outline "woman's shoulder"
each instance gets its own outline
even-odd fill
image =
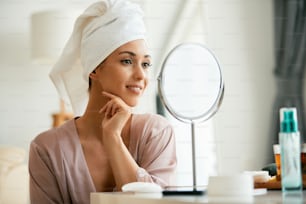
[[[58,127],[52,128],[43,132],[42,132],[35,137],[32,141],[31,144],[34,144],[43,148],[52,149],[57,147],[60,142],[66,139],[68,135],[74,134],[75,130],[75,124],[73,119],[66,122],[62,125]]]
[[[164,117],[160,115],[156,114],[146,113],[148,114],[138,114],[134,115],[133,123],[132,127],[134,131],[141,135],[146,135],[152,137],[163,134],[164,131],[171,132],[173,132],[173,128],[169,121]]]
[[[138,124],[148,125],[153,126],[157,126],[161,128],[164,127],[171,126],[169,121],[163,116],[157,114],[147,113],[145,114],[134,114],[134,121]]]

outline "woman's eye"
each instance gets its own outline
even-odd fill
[[[121,63],[126,64],[132,64],[132,60],[128,59],[123,59],[125,60],[121,60]]]
[[[143,67],[146,68],[148,68],[152,66],[152,64],[145,62],[144,64],[143,62]]]

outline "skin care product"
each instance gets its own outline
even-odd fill
[[[283,192],[287,191],[302,190],[301,168],[300,139],[300,135],[298,129],[296,108],[280,108],[280,125],[279,142],[281,150],[281,178],[282,190]]]

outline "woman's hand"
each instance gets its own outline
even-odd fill
[[[119,97],[107,92],[102,92],[102,94],[110,99],[106,104],[99,112],[104,113],[104,117],[102,121],[103,141],[104,142],[105,141],[105,137],[111,137],[115,135],[117,136],[121,136],[122,129],[123,129],[126,123],[131,115],[131,107],[129,106]]]

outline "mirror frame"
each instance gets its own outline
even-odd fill
[[[170,113],[173,116],[180,121],[187,123],[201,122],[205,121],[209,119],[216,113],[220,106],[222,102],[224,94],[224,79],[223,79],[221,67],[217,59],[210,49],[203,45],[198,43],[181,43],[173,48],[168,54],[163,62],[158,78],[157,77],[158,83],[158,92],[161,100],[163,104]],[[214,102],[210,108],[204,113],[200,114],[199,116],[193,117],[188,117],[181,114],[177,112],[170,106],[166,96],[166,94],[163,87],[164,87],[164,74],[163,74],[167,63],[169,59],[176,50],[181,47],[185,46],[187,45],[191,45],[198,46],[204,49],[210,53],[215,60],[217,64],[219,69],[220,77],[219,91],[217,96]]]

